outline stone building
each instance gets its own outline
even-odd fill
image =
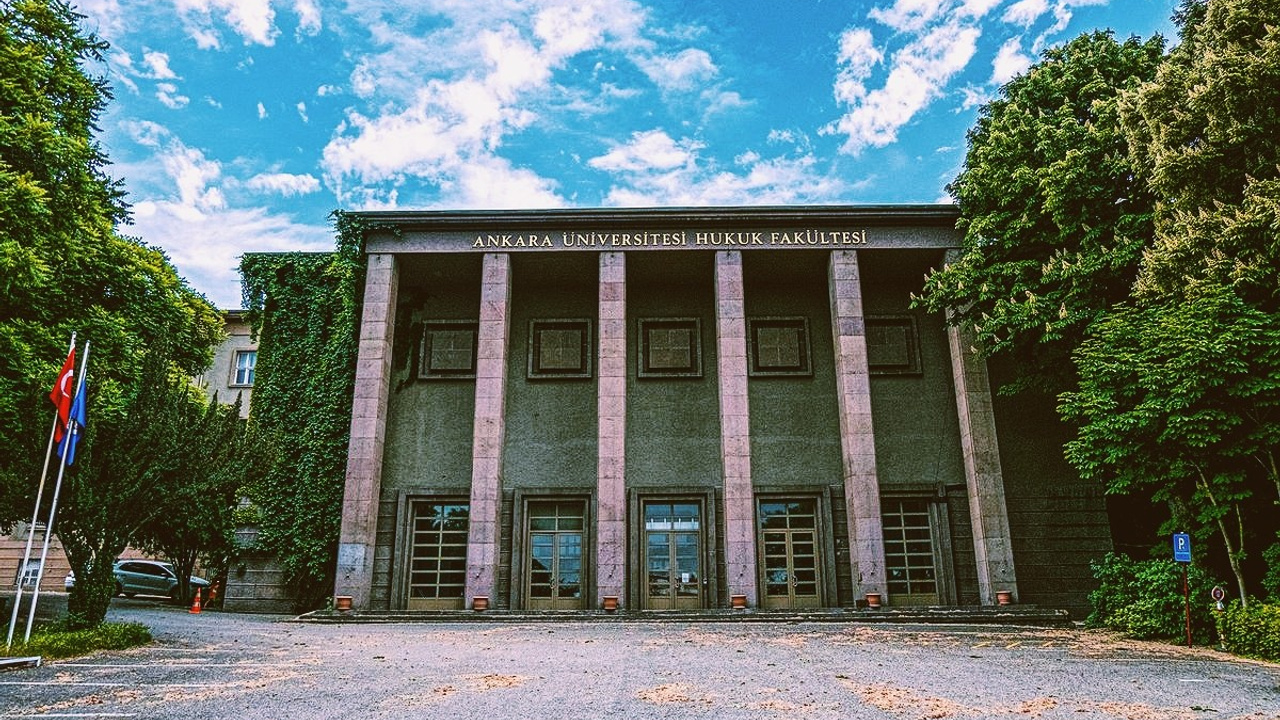
[[[910,305],[924,275],[959,247],[955,207],[897,206],[363,213],[368,263],[335,594],[352,597],[356,609],[464,609],[482,598],[495,608],[585,610],[612,604],[635,610],[721,608],[740,602],[759,608],[857,607],[874,593],[890,605],[991,605],[1002,590],[1019,602],[1082,610],[1089,583],[1088,562],[1112,547],[1100,492],[1078,481],[1061,460],[1062,433],[1049,402],[993,396],[987,368],[966,333]]]

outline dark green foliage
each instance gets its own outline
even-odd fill
[[[334,253],[246,254],[241,263],[245,302],[260,339],[252,412],[264,429],[280,438],[275,466],[266,476],[248,488],[249,497],[262,512],[258,548],[274,552],[281,561],[301,610],[317,607],[332,590],[350,426],[363,275],[362,228],[352,216],[335,212],[338,242]]]
[[[69,658],[84,655],[101,650],[123,650],[149,644],[152,640],[151,632],[146,626],[136,623],[103,623],[91,628],[77,628],[65,623],[54,623],[36,629],[27,643],[16,642],[6,654],[12,656],[41,656],[47,659]]]
[[[1086,620],[1086,626],[1113,629],[1134,638],[1184,640],[1186,615],[1181,566],[1169,560],[1134,561],[1124,554],[1109,553],[1100,561],[1092,563],[1094,576],[1101,584],[1089,596],[1092,611]],[[1188,570],[1188,581],[1191,604],[1193,642],[1206,645],[1212,638],[1215,620],[1209,593],[1215,582],[1204,571],[1193,565]]]
[[[1040,62],[1001,89],[1001,96],[984,107],[976,127],[971,130],[964,169],[948,188],[960,205],[964,247],[959,260],[928,276],[921,302],[931,310],[950,312],[953,322],[974,327],[984,353],[1012,355],[1021,371],[1013,387],[1034,386],[1055,392],[1069,386],[1073,375],[1069,356],[1099,313],[1128,296],[1142,251],[1151,238],[1152,194],[1135,174],[1118,120],[1117,100],[1124,91],[1154,77],[1164,48],[1161,39],[1116,41],[1109,33],[1084,34],[1064,46],[1047,50]]]
[[[1231,602],[1218,619],[1218,627],[1223,647],[1234,654],[1280,662],[1280,605],[1273,604],[1251,603],[1247,608],[1238,602]]]

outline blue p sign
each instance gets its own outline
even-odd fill
[[[1183,533],[1175,533],[1173,536],[1173,550],[1175,562],[1188,563],[1192,562],[1191,549],[1191,540],[1189,534]]]

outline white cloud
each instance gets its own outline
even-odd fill
[[[614,206],[730,205],[793,204],[827,202],[840,197],[851,188],[840,179],[817,172],[817,160],[810,155],[766,158],[751,150],[739,154],[732,170],[721,169],[698,156],[703,144],[690,139],[676,140],[659,129],[634,134],[629,142],[612,147],[607,153],[587,161],[591,167],[611,173],[614,183],[606,198],[606,203]]]
[[[1028,27],[1032,25],[1049,11],[1048,0],[1020,0],[1007,8],[1002,17],[1004,22]]]
[[[169,66],[169,54],[155,51],[149,51],[144,53],[144,61],[150,71],[149,78],[157,80],[179,79],[175,72]]]
[[[897,0],[890,8],[874,8],[868,12],[867,16],[896,30],[906,32],[916,32],[936,18],[950,5],[950,0]]]
[[[243,183],[244,187],[256,191],[276,194],[286,197],[308,194],[320,191],[320,181],[312,175],[301,175],[285,173],[268,173],[253,176]]]
[[[960,89],[963,99],[961,106],[956,112],[966,111],[984,104],[992,100],[994,96],[985,88],[973,86],[967,86]]]
[[[878,60],[878,52],[871,46],[869,33],[860,29],[849,31],[842,37],[840,59],[842,66],[834,89],[837,100],[851,107],[844,116],[822,128],[824,134],[842,134],[847,136],[840,152],[855,155],[867,147],[883,147],[897,140],[897,131],[912,120],[914,116],[942,94],[947,83],[967,65],[974,55],[980,31],[977,27],[951,20],[914,39],[892,56],[888,75],[882,88],[868,91],[864,83],[874,62]]]
[[[222,45],[215,19],[225,23],[247,44],[273,45],[280,31],[274,26],[275,14],[271,0],[174,0],[175,6],[183,20],[189,33],[201,48],[217,48]]]
[[[653,56],[639,59],[638,63],[641,69],[651,81],[665,90],[686,91],[701,87],[715,77],[719,71],[708,52],[700,49],[689,48],[673,55]]]
[[[164,202],[176,216],[193,220],[202,217],[205,213],[222,209],[227,205],[219,185],[222,178],[222,166],[218,161],[207,159],[202,151],[185,145],[167,129],[157,123],[144,121],[127,123],[123,127],[137,143],[153,150],[166,177],[176,191],[176,196],[171,194]]]
[[[1034,62],[1034,59],[1022,51],[1020,36],[1008,40],[1001,46],[992,64],[993,71],[990,82],[1002,85],[1028,70]]]
[[[309,116],[308,116],[306,103],[301,101],[296,104],[296,108],[301,120],[305,123],[309,123]]]
[[[189,104],[189,97],[179,94],[177,86],[171,83],[163,82],[157,84],[156,98],[167,107],[171,109],[181,109]]]
[[[262,102],[257,102],[257,115],[260,120],[266,119],[269,115],[267,110],[265,106]]]
[[[321,11],[314,0],[295,0],[294,9],[299,19],[297,31],[297,36],[313,36],[319,33],[322,27],[322,20]]]

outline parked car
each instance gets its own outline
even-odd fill
[[[159,595],[177,599],[178,579],[172,565],[168,563],[153,560],[134,559],[117,561],[114,566],[115,586],[115,594],[131,598],[137,595]],[[210,583],[205,579],[190,575],[189,582],[192,589],[197,589],[202,593],[202,597],[207,597]],[[64,580],[65,587],[69,590],[74,586],[75,578],[73,573],[69,573]]]

